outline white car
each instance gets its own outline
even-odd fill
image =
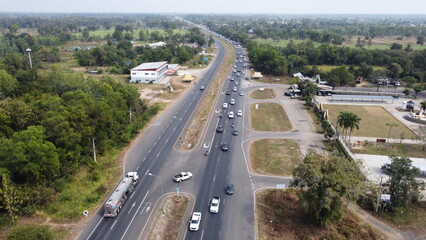
[[[237,87],[233,87],[232,91],[233,90],[235,93],[237,91]]]
[[[244,92],[242,91],[240,91],[239,95],[242,96],[244,96]]]
[[[186,180],[193,178],[191,177],[193,176],[191,172],[182,172],[180,173],[173,178],[175,182],[180,182]]]
[[[235,118],[234,117],[234,112],[232,111],[230,111],[228,117],[231,119]]]
[[[235,99],[231,98],[233,99],[230,99],[230,104],[233,105],[235,104]]]
[[[228,107],[228,104],[227,103],[223,103],[223,104],[222,108],[225,109],[229,108]]]
[[[220,202],[220,198],[218,197],[213,197],[210,202],[210,210],[209,208],[210,213],[218,213],[219,211]]]
[[[240,117],[243,115],[242,110],[238,110],[237,112],[237,116],[241,116]]]
[[[201,218],[201,212],[194,212],[191,219],[190,223],[189,228],[191,231],[198,231],[199,229]]]

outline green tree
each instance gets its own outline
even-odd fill
[[[11,181],[9,175],[0,169],[1,174],[0,175],[0,209],[4,209],[7,213],[7,215],[11,218],[12,222],[15,222],[18,211],[19,213],[18,205],[22,203],[22,199],[20,199],[18,194],[14,185]]]
[[[8,28],[10,32],[14,34],[15,32],[16,34],[19,29],[20,28],[19,25],[15,24],[13,24],[8,27]]]
[[[15,91],[18,86],[18,83],[14,77],[9,74],[4,70],[0,70],[0,99],[2,99],[6,97],[12,97]]]
[[[403,90],[403,93],[406,95],[404,96],[408,96],[410,94],[410,90],[407,88]]]
[[[420,45],[423,45],[425,41],[425,36],[423,35],[419,36],[418,35],[416,43]]]
[[[361,179],[354,163],[343,158],[332,157],[328,159],[326,156],[322,156],[312,151],[307,154],[303,161],[293,172],[293,180],[290,186],[300,188],[299,194],[302,206],[311,218],[320,225],[325,226],[335,222],[339,222],[344,216],[344,209],[343,198],[352,199],[356,194],[360,180]]]
[[[355,78],[349,71],[346,67],[343,66],[332,69],[327,75],[326,73],[326,78],[329,83],[333,86],[340,86],[351,85],[355,83]]]
[[[47,240],[52,240],[54,239],[54,235],[51,230],[48,226],[32,225],[21,225],[16,227],[15,227],[7,237],[8,240],[28,240],[32,239]]]
[[[49,182],[58,177],[60,165],[59,158],[56,148],[52,143],[45,140],[44,128],[40,126],[30,126],[28,129],[23,131],[14,133],[11,139],[0,139],[0,160],[0,166],[9,170],[13,179],[17,179],[22,178],[19,180],[31,184],[41,184]]]
[[[340,112],[338,116],[337,121],[338,126],[339,126],[343,128],[344,138],[346,140],[348,128],[350,130],[349,141],[350,142],[351,135],[354,128],[359,129],[359,123],[361,120],[357,115],[350,112],[343,111],[345,112]]]
[[[420,191],[424,189],[425,185],[423,181],[415,179],[420,173],[420,169],[412,166],[412,161],[407,157],[399,157],[393,156],[390,157],[391,163],[386,164],[382,166],[382,169],[385,174],[389,175],[389,180],[386,182],[389,186],[389,191],[391,196],[391,200],[392,206],[401,207],[407,206],[409,202],[416,201],[420,198]]]
[[[420,110],[422,110],[426,112],[426,101],[420,103],[421,107],[420,105]]]
[[[424,86],[418,85],[413,88],[413,89],[415,93],[415,98],[417,98],[418,93],[419,93],[424,90],[423,87]]]
[[[402,44],[396,43],[392,43],[390,47],[390,50],[399,50],[403,48]]]
[[[394,78],[399,78],[400,74],[404,71],[403,70],[400,64],[396,63],[391,63],[387,68],[389,77]]]

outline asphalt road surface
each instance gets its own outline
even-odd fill
[[[241,48],[236,48],[238,59],[234,64],[235,72],[231,72],[219,94],[218,101],[215,102],[215,112],[211,114],[200,147],[190,152],[179,152],[174,150],[174,145],[179,143],[179,136],[185,127],[201,98],[208,90],[209,84],[224,58],[225,49],[222,43],[216,41],[218,52],[216,57],[207,71],[199,80],[192,90],[175,103],[164,113],[159,116],[146,130],[142,137],[135,143],[126,156],[125,171],[137,171],[141,177],[134,192],[126,202],[116,218],[103,218],[103,206],[98,210],[80,234],[78,239],[146,239],[163,196],[167,194],[179,192],[193,196],[193,200],[185,216],[185,222],[179,235],[179,239],[255,239],[254,200],[254,191],[259,188],[273,187],[279,184],[289,184],[289,178],[269,177],[250,174],[247,166],[245,149],[248,147],[243,144],[245,130],[242,123],[246,120],[244,111],[242,117],[237,116],[237,110],[244,110],[244,96],[240,96],[242,78],[248,70],[244,65],[243,52]],[[188,222],[193,211],[198,211],[203,214],[199,231],[195,232],[188,231]],[[189,171],[193,173],[193,179],[180,183],[172,182],[172,177],[181,171]],[[209,202],[214,195],[221,198],[220,210],[218,214],[212,214],[208,212]],[[225,187],[229,182],[235,185],[235,193],[231,195],[225,195]],[[224,142],[229,143],[229,151],[222,151],[221,147]],[[221,134],[216,132],[216,128],[219,124],[225,128]],[[230,111],[234,111],[234,118],[230,119],[228,115]],[[233,129],[238,129],[239,133],[236,137],[232,133]],[[224,102],[228,103],[228,109],[221,108]],[[202,85],[206,86],[206,90],[199,90]],[[209,150],[208,156],[204,156],[205,150]],[[235,99],[235,104],[230,104],[231,99]],[[227,95],[226,90],[230,90],[231,94]]]

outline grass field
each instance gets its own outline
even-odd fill
[[[257,90],[252,91],[250,95],[251,98],[258,99],[270,99],[276,97],[275,92],[270,88],[265,88],[263,91]]]
[[[252,142],[250,146],[250,161],[252,170],[256,173],[261,174],[284,176],[291,176],[294,168],[302,162],[302,156],[299,145],[296,141],[288,139],[263,139]]]
[[[256,194],[256,202],[257,240],[280,240],[284,239],[289,240],[321,240],[326,239],[341,240],[345,239],[358,240],[374,240],[385,239],[381,234],[368,225],[363,223],[353,214],[348,211],[346,215],[340,223],[331,225],[327,227],[320,227],[314,224],[312,220],[308,217],[300,206],[297,194],[292,188],[287,190],[265,190],[261,191]]]
[[[400,125],[397,127],[393,127],[390,138],[394,138],[399,139],[403,133],[404,139],[414,139],[418,137],[409,129],[384,109],[382,107],[374,106],[362,106],[340,105],[324,105],[325,109],[329,109],[330,119],[334,122],[339,114],[341,112],[346,111],[351,112],[357,115],[361,120],[359,124],[360,127],[359,130],[354,129],[352,135],[353,136],[384,138],[388,138],[389,127],[385,126],[386,123],[395,123]],[[338,132],[343,131],[339,127]]]
[[[272,103],[260,103],[256,104],[252,104],[250,107],[250,125],[254,130],[261,131],[289,131],[292,127],[287,115],[283,108],[280,104]],[[255,105],[258,105],[258,109],[255,109]]]
[[[364,154],[383,155],[408,156],[408,157],[423,158],[426,156],[426,151],[424,150],[422,145],[416,144],[412,144],[390,143],[373,143],[369,142],[367,143],[361,141],[362,149],[354,148],[351,150],[355,153]]]

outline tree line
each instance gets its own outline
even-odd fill
[[[53,196],[56,192],[61,191],[63,185],[80,167],[85,166],[94,170],[100,166],[92,159],[92,142],[95,141],[97,154],[102,154],[112,148],[118,147],[130,141],[133,137],[158,110],[158,106],[149,106],[139,98],[139,94],[136,89],[118,82],[108,77],[98,80],[87,78],[80,74],[69,74],[57,69],[46,71],[40,71],[22,64],[20,68],[7,68],[5,64],[0,64],[0,71],[0,211],[12,217],[18,214],[30,213],[48,203],[52,199],[45,199],[46,193]]]

